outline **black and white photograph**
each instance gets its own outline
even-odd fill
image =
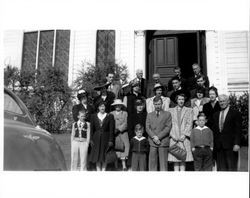
[[[173,182],[169,181],[167,185],[175,186],[188,181],[188,177],[192,178],[191,183],[200,182],[201,187],[207,190],[202,181],[207,185],[218,178],[226,182],[224,189],[232,187],[243,176],[244,180],[249,171],[249,27],[241,28],[224,28],[200,26],[189,27],[184,25],[177,27],[163,23],[159,26],[146,26],[142,16],[141,26],[130,28],[111,25],[108,21],[106,26],[98,25],[84,25],[85,21],[77,22],[77,26],[58,25],[27,26],[5,27],[1,31],[2,40],[1,57],[4,93],[3,98],[2,157],[2,170],[4,177],[18,178],[19,174],[24,178],[27,174],[32,178],[36,175],[42,178],[51,177],[53,181],[63,182],[70,183],[69,193],[74,188],[85,193],[80,180],[85,180],[83,184],[92,186],[86,192],[86,196],[97,196],[110,197],[105,193],[96,191],[106,189],[109,183],[119,181],[113,189],[109,185],[109,192],[115,192],[112,196],[126,197],[136,192],[136,196],[160,196],[163,192],[153,190],[149,195],[146,189],[154,179],[159,181],[159,188],[164,188],[164,179],[175,178]],[[168,197],[182,197],[185,193],[178,194],[174,192]],[[244,190],[238,194],[245,198],[247,188],[243,184]],[[57,186],[50,188],[51,196],[58,191]],[[210,197],[199,189],[200,197]],[[196,190],[194,186],[188,193],[190,197]],[[102,14],[95,13],[97,22]],[[218,190],[219,186],[213,183],[214,189]],[[78,197],[83,194],[76,193],[72,197]],[[219,197],[231,197],[221,193]],[[216,194],[216,190],[212,190],[210,194]],[[106,10],[111,2],[105,5]],[[230,178],[233,184],[228,185]],[[153,184],[153,188],[157,188],[157,184]],[[183,189],[189,189],[190,184]],[[100,187],[104,182],[108,183]],[[8,194],[5,189],[4,195]]]

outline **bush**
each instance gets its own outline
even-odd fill
[[[4,75],[6,79],[7,78],[14,79],[18,81],[17,85],[14,86],[13,90],[21,99],[25,104],[34,118],[35,122],[43,128],[47,130],[52,133],[58,133],[67,130],[69,127],[70,120],[72,116],[71,113],[72,104],[71,101],[71,90],[65,80],[65,76],[63,72],[59,69],[54,67],[50,67],[41,71],[21,71],[21,72],[17,69],[10,68],[6,68]],[[6,81],[5,85],[9,87],[12,86],[14,80]],[[19,72],[15,73],[9,71],[13,71],[11,70]],[[17,77],[16,79],[16,73],[18,73]]]
[[[115,74],[115,80],[118,80],[121,72],[125,70],[126,72],[127,70],[127,66],[125,65],[120,65],[116,63],[115,64],[113,63],[107,65],[109,66],[96,66],[93,64],[85,62],[85,63],[82,64],[82,70],[79,71],[77,79],[74,82],[75,88],[76,86],[75,90],[78,90],[83,89],[90,93],[90,97],[94,98],[93,97],[95,96],[95,92],[93,90],[94,87],[101,85],[105,83],[106,83],[106,74],[109,72],[111,72]]]
[[[240,112],[242,117],[242,135],[241,142],[243,146],[247,146],[248,144],[248,121],[249,117],[248,110],[249,98],[249,94],[248,92],[244,92],[243,95],[242,95],[238,97],[234,94],[230,94],[229,98],[230,102],[230,106],[234,109]]]

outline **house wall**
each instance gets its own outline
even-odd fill
[[[237,95],[249,89],[249,61],[248,50],[249,32],[245,31],[206,31],[207,62],[207,69],[210,83],[218,88],[219,93],[235,92]]]

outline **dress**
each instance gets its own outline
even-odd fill
[[[187,153],[186,162],[193,161],[193,157],[192,155],[190,142],[190,138],[193,122],[193,114],[192,109],[184,106],[181,110],[178,111],[178,106],[174,108],[170,108],[169,111],[171,113],[172,117],[172,128],[170,132],[170,146],[171,146],[176,143],[171,137],[173,137],[176,139],[180,138],[183,135],[187,136],[184,141],[184,145],[182,142],[178,142],[178,146],[179,146],[185,149]],[[180,160],[176,159],[173,155],[169,153],[168,156],[168,161],[173,162],[181,162]]]
[[[105,162],[105,155],[108,148],[108,143],[111,142],[114,144],[114,135],[115,125],[114,116],[111,114],[107,114],[103,120],[102,121],[98,118],[97,114],[93,114],[91,117],[91,140],[94,144],[91,150],[91,152],[89,158],[90,162],[94,163],[99,162]]]
[[[118,158],[127,158],[129,153],[129,149],[130,145],[129,144],[129,140],[127,130],[127,112],[125,111],[121,111],[118,115],[115,110],[110,113],[114,116],[115,122],[115,127],[116,131],[118,130],[119,132],[115,132],[115,136],[120,136],[123,143],[125,147],[125,150],[122,152],[116,152]]]

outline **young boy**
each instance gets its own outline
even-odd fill
[[[148,141],[144,136],[143,138],[144,128],[141,124],[137,124],[135,127],[135,132],[136,136],[131,139],[130,148],[132,152],[132,166],[131,164],[132,171],[146,171],[147,161],[147,155],[149,147],[149,145]]]
[[[88,149],[90,138],[90,123],[85,121],[86,117],[86,111],[84,110],[80,110],[78,113],[78,121],[73,123],[72,129],[71,140],[71,170],[77,170],[78,159],[79,161],[80,159],[80,170],[87,170],[87,157]],[[79,156],[78,154],[79,151]]]
[[[191,148],[193,153],[194,161],[194,167],[195,171],[212,171],[213,163],[213,153],[213,132],[206,126],[205,125],[206,121],[206,117],[204,113],[200,113],[197,117],[197,122],[198,126],[192,130],[190,138],[191,144]]]

